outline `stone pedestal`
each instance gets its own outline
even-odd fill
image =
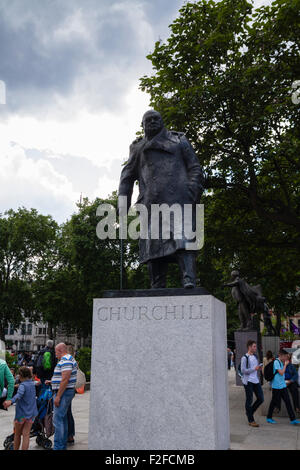
[[[104,298],[94,300],[92,354],[89,449],[122,450],[176,450],[229,449],[229,421],[227,371],[226,325],[226,305],[210,295],[202,295],[204,290],[164,289],[165,290],[109,292]]]

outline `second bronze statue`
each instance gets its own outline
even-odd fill
[[[231,287],[232,296],[238,305],[238,312],[240,320],[240,331],[253,330],[252,314],[263,314],[264,324],[267,330],[268,335],[271,336],[275,335],[276,333],[271,321],[271,316],[269,312],[269,308],[266,302],[266,298],[262,294],[261,285],[254,286],[250,286],[245,280],[240,278],[239,271],[235,270],[231,272],[232,282],[226,284],[222,287]]]

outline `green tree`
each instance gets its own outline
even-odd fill
[[[78,354],[76,357],[79,367],[85,375],[88,382],[90,380],[91,368],[91,348],[85,347],[80,349],[79,348]]]
[[[300,107],[293,104],[291,97],[292,84],[300,75],[300,35],[299,22],[300,0],[277,0],[271,6],[253,10],[252,4],[244,0],[225,0],[218,2],[203,0],[195,3],[187,3],[180,11],[180,15],[171,26],[171,34],[166,43],[157,42],[153,53],[148,56],[154,66],[155,76],[141,78],[141,88],[150,93],[152,105],[161,112],[168,124],[177,129],[185,129],[196,148],[206,171],[209,187],[216,189],[232,189],[247,196],[249,204],[260,218],[281,223],[288,228],[295,229],[297,235],[295,243],[299,243],[300,213],[299,190],[300,185],[299,158]]]
[[[46,252],[51,249],[51,246],[56,234],[57,226],[56,222],[49,216],[43,216],[33,209],[29,210],[21,208],[16,211],[10,209],[0,216],[0,338],[4,340],[4,330],[8,325],[8,323],[12,323],[15,328],[19,326],[23,315],[33,320],[39,318],[39,313],[36,311],[34,299],[32,293],[32,284],[35,279],[35,274],[38,266]]]
[[[91,306],[93,298],[99,297],[104,290],[113,289],[118,289],[120,285],[120,251],[121,247],[117,225],[114,240],[109,237],[105,239],[100,239],[97,235],[97,227],[99,223],[106,215],[106,213],[101,216],[97,216],[97,208],[103,204],[108,204],[112,206],[116,209],[117,203],[117,196],[115,192],[112,196],[104,200],[98,198],[94,201],[90,201],[86,198],[80,206],[78,213],[72,216],[69,223],[70,243],[70,252],[72,257],[72,261],[80,272],[84,285],[87,290],[87,301]],[[126,267],[127,251],[125,242],[123,249],[124,264]],[[126,286],[126,272],[124,273],[124,283]]]
[[[97,235],[96,231],[98,224],[106,215],[97,216],[97,208],[102,204],[109,204],[116,208],[117,196],[115,192],[111,197],[105,200],[97,199],[91,202],[86,198],[78,206],[78,210],[61,228],[53,250],[40,266],[39,276],[34,285],[35,298],[43,315],[44,320],[48,322],[53,330],[59,325],[63,325],[69,332],[76,332],[85,338],[91,331],[92,323],[93,299],[101,297],[104,290],[119,289],[121,272],[120,257],[121,246],[117,229],[115,239],[100,239]],[[123,287],[127,287],[127,272],[129,265],[130,250],[128,242],[124,239],[123,254]]]
[[[299,284],[300,226],[300,156],[300,106],[295,105],[291,98],[293,82],[300,78],[300,30],[299,26],[300,0],[279,0],[255,10],[251,2],[244,0],[200,1],[188,2],[180,9],[179,16],[170,27],[170,35],[166,42],[157,41],[153,53],[147,57],[153,63],[154,75],[141,78],[141,88],[150,94],[152,106],[161,112],[168,127],[186,132],[195,149],[205,170],[207,191],[203,199],[205,206],[205,244],[199,259],[199,275],[206,287],[228,303],[233,327],[236,322],[236,308],[229,297],[230,293],[221,291],[219,286],[229,275],[232,268],[236,267],[253,284],[261,284],[269,301],[278,311],[278,328],[282,311],[298,308],[297,303],[290,299]]]
[[[276,225],[267,224],[256,216],[255,212],[241,206],[238,198],[231,198],[230,191],[225,198],[218,198],[206,195],[203,200],[205,207],[205,241],[204,248],[200,253],[198,265],[200,279],[204,282],[205,287],[219,298],[225,301],[228,307],[230,328],[235,329],[238,324],[236,303],[231,298],[230,289],[222,289],[220,285],[229,280],[231,271],[238,268],[241,274],[252,286],[260,284],[270,306],[274,307],[277,318],[276,330],[280,332],[281,316],[285,314],[294,315],[300,308],[299,298],[296,289],[300,274],[297,250],[293,247],[288,246],[285,234],[277,230]]]

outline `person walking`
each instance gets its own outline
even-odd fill
[[[280,409],[281,398],[285,403],[290,420],[291,424],[300,424],[300,421],[296,420],[296,417],[292,407],[287,388],[287,385],[285,381],[285,374],[287,367],[289,363],[288,353],[284,349],[280,349],[278,356],[278,358],[274,360],[273,369],[274,377],[272,381],[272,398],[270,403],[266,421],[271,424],[275,424],[277,422],[272,418],[273,412],[276,407]]]
[[[23,364],[24,359],[24,355],[23,352],[19,352],[18,355],[18,366],[22,366]]]
[[[263,359],[263,366],[262,371],[264,374],[264,370],[265,366],[274,360],[274,358],[273,354],[271,350],[269,350],[266,352],[266,356]]]
[[[75,423],[74,418],[72,412],[72,402],[71,402],[68,409],[67,413],[68,427],[68,434],[67,443],[68,445],[72,445],[76,442],[74,441],[75,431]],[[74,358],[75,358],[75,353],[74,348],[72,344],[67,343],[67,350],[70,355]]]
[[[34,371],[37,376],[41,381],[41,384],[44,384],[46,380],[51,380],[54,370],[56,364],[56,360],[54,346],[54,340],[48,340],[45,347],[39,351],[38,355],[36,358],[34,365]]]
[[[233,354],[232,360],[235,371],[236,369],[236,349],[234,349]]]
[[[263,403],[264,399],[263,391],[259,380],[258,371],[260,371],[262,365],[260,364],[256,355],[257,349],[257,345],[255,341],[249,340],[247,343],[247,352],[242,358],[241,362],[242,382],[244,386],[246,397],[245,407],[248,420],[249,426],[254,427],[259,427],[259,424],[255,422],[254,418],[254,414],[260,405]],[[253,399],[253,393],[256,397],[256,400],[252,405]]]
[[[290,393],[291,394],[295,412],[298,414],[300,413],[299,403],[298,384],[298,374],[296,368],[291,362],[291,354],[289,354],[288,359],[289,357],[289,362],[286,368],[285,375],[285,380],[287,387],[287,388]]]
[[[227,348],[227,358],[228,370],[231,370],[232,360],[232,358],[233,354],[230,348]]]
[[[19,450],[21,443],[21,437],[23,437],[22,442],[22,450],[28,450],[29,447],[30,433],[33,422],[38,413],[36,402],[36,393],[34,381],[32,379],[32,375],[31,371],[28,367],[24,366],[19,369],[20,384],[17,392],[11,400],[5,401],[3,405],[6,409],[13,404],[16,403],[14,426],[14,450]]]
[[[3,409],[3,405],[4,401],[9,400],[11,400],[13,395],[15,382],[14,377],[7,364],[5,360],[1,359],[0,360],[0,409]]]
[[[73,357],[68,353],[66,344],[60,343],[55,347],[55,352],[58,362],[55,368],[51,382],[52,389],[54,393],[54,412],[53,421],[55,429],[54,438],[54,445],[53,450],[65,450],[67,445],[68,433],[68,420],[67,413],[75,394],[75,388],[77,376],[77,363]],[[47,384],[48,381],[44,382]]]
[[[266,353],[266,355],[263,359],[262,374],[264,375],[264,371],[266,366],[271,362],[275,360],[275,358],[272,351],[270,350],[269,349]],[[271,383],[269,383],[270,391],[271,389]]]

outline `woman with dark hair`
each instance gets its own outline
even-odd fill
[[[271,350],[269,350],[266,352],[266,356],[263,359],[263,366],[262,373],[264,373],[264,369],[266,365],[273,361],[275,359]]]
[[[291,362],[292,358],[292,354],[289,354],[289,363],[287,366],[285,373],[285,381],[288,389],[291,395],[295,411],[298,415],[300,412],[299,402],[298,387],[298,375],[297,371],[295,367]]]

